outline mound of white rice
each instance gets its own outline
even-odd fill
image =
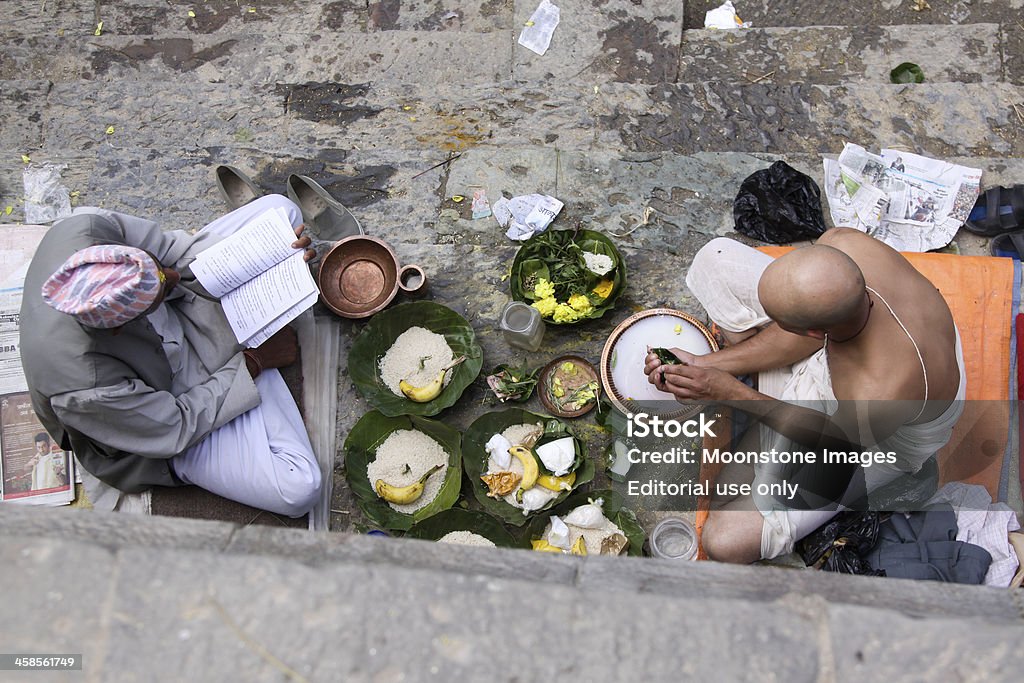
[[[485,547],[496,547],[495,543],[485,537],[469,531],[460,530],[458,531],[453,531],[438,539],[437,543],[459,544],[463,545]]]
[[[396,430],[390,434],[378,448],[374,460],[368,463],[367,474],[370,485],[375,488],[377,480],[381,479],[393,486],[406,486],[419,480],[425,472],[436,465],[444,466],[428,478],[422,496],[411,504],[401,504],[387,503],[395,510],[402,513],[410,514],[427,505],[438,495],[447,471],[448,454],[439,443],[427,435],[416,430]]]
[[[402,333],[379,361],[379,370],[382,381],[396,395],[403,396],[399,385],[403,379],[415,387],[422,387],[433,381],[442,369],[454,360],[454,355],[444,336],[433,332],[425,328],[414,326]],[[450,382],[453,372],[448,372],[445,378],[445,387]]]
[[[521,444],[523,439],[539,425],[526,423],[508,426],[501,435],[514,445]],[[512,457],[510,468],[506,470],[498,466],[493,459],[488,457],[488,473],[495,473],[503,471],[512,471],[522,476],[524,469],[518,458]],[[518,488],[502,498],[505,502],[518,509],[523,509],[524,505],[516,500],[516,492]],[[543,504],[538,507],[542,507],[560,494],[535,484],[534,489],[544,493],[547,497]]]

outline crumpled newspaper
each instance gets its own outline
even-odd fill
[[[728,0],[719,7],[706,12],[704,27],[711,29],[727,29],[750,28],[752,22],[744,22],[739,18],[731,1]]]
[[[61,172],[67,169],[67,164],[55,164],[45,163],[39,166],[32,164],[24,169],[23,174],[25,205],[25,223],[37,225],[49,223],[71,215],[72,211],[69,191],[61,182]]]
[[[522,241],[545,231],[563,207],[562,202],[550,196],[538,194],[530,194],[507,199],[503,197],[495,202],[492,206],[493,215],[501,227],[507,228],[506,234],[510,239]]]

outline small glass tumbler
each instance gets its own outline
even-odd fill
[[[507,304],[503,309],[500,320],[500,327],[506,340],[510,345],[525,349],[532,352],[539,349],[544,335],[545,327],[538,310],[522,302],[513,301]]]
[[[698,541],[695,527],[686,519],[675,517],[670,517],[664,519],[655,526],[650,538],[650,549],[653,556],[659,558],[679,560],[694,560],[698,552]]]

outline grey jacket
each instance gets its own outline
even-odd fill
[[[74,450],[81,464],[99,479],[125,492],[139,492],[155,485],[179,485],[166,461],[206,437],[210,432],[259,404],[259,394],[245,367],[244,358],[219,304],[188,292],[162,305],[171,307],[180,320],[186,337],[182,352],[190,355],[192,372],[187,389],[176,395],[172,392],[172,373],[159,336],[145,317],[125,325],[118,334],[82,326],[75,319],[48,306],[41,297],[41,285],[73,252],[97,244],[122,244],[141,248],[153,254],[163,265],[182,272],[182,285],[199,289],[188,268],[196,254],[219,239],[206,233],[194,236],[181,231],[165,232],[151,221],[104,211],[78,214],[57,223],[47,232],[27,272],[20,321],[21,355],[34,409],[50,435],[65,448]]]

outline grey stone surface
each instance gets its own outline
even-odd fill
[[[958,24],[995,23],[1009,20],[1024,7],[1022,0],[953,0],[946,2],[926,2],[927,8],[916,12],[914,0],[866,0],[852,4],[841,0],[791,0],[781,3],[770,0],[745,0],[741,3],[734,2],[741,20],[751,22],[754,27],[779,26],[819,26],[842,25],[853,27],[928,24]],[[685,4],[686,28],[703,28],[705,12],[722,4],[717,0],[688,0]]]
[[[124,515],[105,513],[96,513],[70,508],[44,509],[6,504],[0,510],[0,534],[27,538],[48,537],[70,542],[91,543],[97,547],[112,549],[126,545],[137,546],[170,547],[217,551],[225,549],[238,528],[230,523],[139,515]]]
[[[560,8],[560,21],[547,52],[542,57],[519,45],[515,47],[513,75],[517,80],[532,81],[542,77],[586,84],[613,81],[654,83],[675,81],[678,73],[678,53],[682,27],[683,3],[672,0],[650,0],[643,2],[628,0],[563,0],[556,5]],[[516,0],[516,26],[524,26],[539,3],[535,0]]]
[[[802,82],[832,85],[863,82],[890,83],[890,70],[904,61],[921,64],[929,83],[954,82],[991,82],[1009,79],[1002,66],[1003,36],[1010,40],[1009,32],[1000,33],[999,24],[973,24],[965,26],[869,26],[852,30],[844,26],[823,26],[788,28],[753,28],[741,31],[689,30],[683,33],[679,82],[697,82],[719,80],[738,83],[763,82],[771,83]]]

